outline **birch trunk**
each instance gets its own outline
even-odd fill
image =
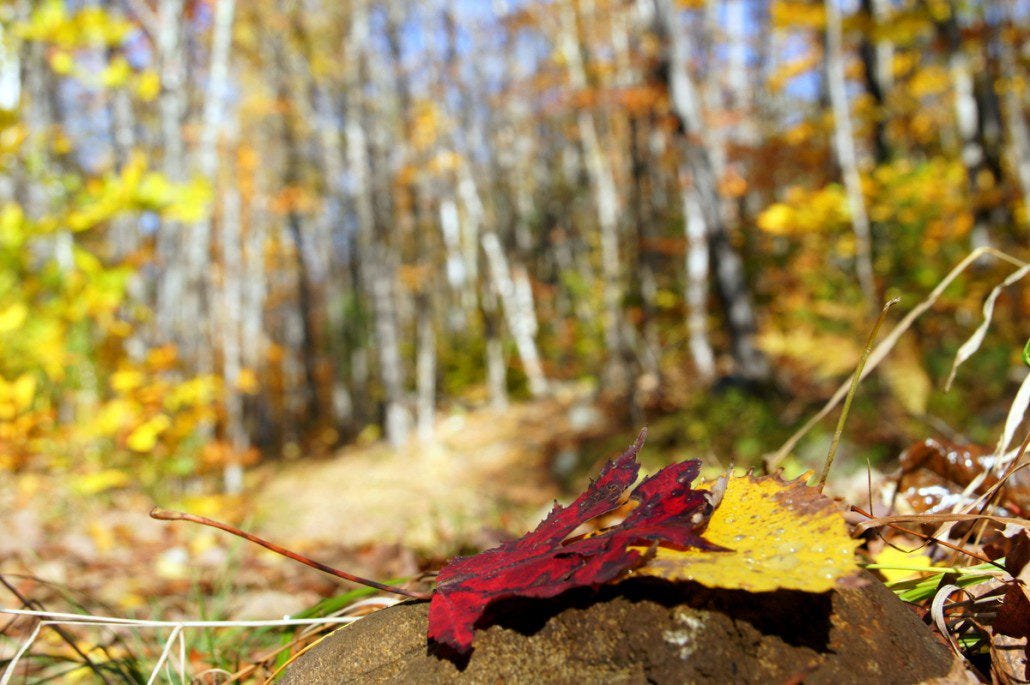
[[[685,299],[687,311],[687,324],[691,356],[699,376],[705,382],[711,381],[716,375],[715,356],[709,340],[707,317],[708,286],[710,257],[707,239],[707,229],[697,190],[687,177],[686,172],[681,172],[685,237],[686,241],[685,265]]]
[[[622,337],[622,315],[623,293],[619,246],[619,200],[613,174],[597,134],[593,114],[582,108],[575,119],[594,196],[600,236],[600,249],[602,286],[602,327],[608,356],[605,374],[605,385],[619,395],[628,391],[629,377],[625,362],[626,349]],[[562,3],[560,49],[568,67],[570,84],[574,91],[583,92],[589,87],[579,38],[576,10],[572,3]]]
[[[399,327],[394,299],[393,286],[396,276],[396,263],[382,235],[385,218],[379,218],[374,196],[370,151],[371,143],[367,134],[373,116],[361,91],[369,81],[368,49],[369,33],[367,0],[358,0],[353,7],[351,29],[344,50],[347,73],[347,111],[345,115],[345,134],[348,164],[352,180],[352,200],[357,220],[357,257],[362,286],[370,299],[373,324],[373,339],[378,359],[378,368],[384,396],[384,425],[386,437],[392,446],[398,447],[407,441],[410,428],[410,416],[405,403]]]
[[[420,277],[413,285],[414,290],[416,358],[416,430],[419,440],[427,441],[431,438],[435,419],[436,369],[437,352],[435,331],[434,300],[429,279]],[[401,139],[405,144],[406,155],[402,156],[402,164],[413,169],[419,168],[425,161],[415,146],[414,95],[409,73],[404,64],[400,35],[407,8],[404,4],[390,4],[386,30],[388,46],[394,69],[394,89],[399,108]],[[415,249],[409,260],[416,268],[430,270],[432,257],[425,193],[417,171],[412,171],[413,177],[398,186],[399,201],[395,202],[395,229],[399,234],[399,243]]]
[[[878,299],[872,263],[872,251],[871,228],[862,191],[851,113],[846,88],[843,42],[842,20],[837,0],[825,0],[826,20],[826,68],[828,84],[834,117],[834,136],[836,155],[841,168],[850,210],[852,229],[855,240],[855,257],[857,277],[864,296],[868,312],[876,312]]]
[[[859,52],[864,68],[863,76],[867,93],[871,96],[875,104],[873,123],[873,139],[875,159],[879,165],[890,159],[890,145],[887,138],[887,114],[885,110],[888,94],[892,86],[893,79],[892,68],[894,52],[892,42],[881,38],[874,38],[872,34],[885,23],[887,11],[886,0],[860,0],[860,13],[872,29],[863,33],[859,47]]]
[[[727,225],[721,210],[722,202],[718,187],[718,170],[715,166],[713,151],[707,146],[697,91],[687,71],[687,51],[672,0],[654,0],[656,31],[665,41],[666,52],[664,65],[671,107],[680,125],[677,132],[691,176],[695,196],[684,201],[698,204],[699,210],[691,213],[704,219],[717,290],[729,329],[736,373],[747,380],[765,381],[769,374],[768,362],[756,345],[755,336],[757,325],[741,257],[731,242]]]
[[[1009,134],[1009,149],[1011,160],[1021,192],[1024,210],[1023,215],[1024,228],[1030,226],[1030,137],[1024,112],[1024,98],[1015,86],[1018,70],[1017,57],[1012,43],[1001,36],[999,42],[1000,48],[1001,78],[1010,85],[1004,90],[1003,99],[1007,130]],[[1001,8],[1011,28],[1015,20],[1016,10],[1014,2],[1005,2]]]
[[[502,147],[511,150],[516,178],[512,179],[513,190],[515,254],[508,254],[495,227],[500,223],[496,218],[488,219],[479,186],[473,174],[473,130],[480,139],[483,134],[472,123],[471,99],[466,85],[458,84],[458,110],[450,113],[461,125],[449,138],[459,159],[455,175],[456,195],[464,212],[462,240],[465,249],[464,262],[468,280],[472,285],[479,280],[478,258],[480,248],[486,260],[488,284],[480,295],[480,310],[486,338],[485,360],[487,383],[493,408],[502,409],[508,405],[505,360],[500,321],[502,316],[513,339],[531,393],[535,398],[546,394],[548,387],[536,341],[537,325],[534,302],[528,273],[517,254],[528,248],[526,216],[531,209],[527,184],[531,170],[526,162],[529,142],[511,135],[509,144]],[[457,74],[456,19],[453,4],[444,15],[448,33],[447,63],[449,72]],[[519,116],[517,102],[509,101],[505,108],[506,122],[493,122],[495,147],[500,136],[512,133]],[[513,78],[518,68],[510,46],[504,46],[505,63],[509,70],[508,78]]]
[[[970,59],[963,44],[962,31],[957,18],[957,8],[954,2],[948,2],[948,16],[937,23],[937,30],[947,45],[949,70],[951,74],[954,106],[961,158],[966,171],[968,187],[974,206],[974,226],[971,240],[975,247],[991,244],[991,223],[999,223],[992,219],[992,207],[985,206],[981,198],[985,174],[989,174],[992,185],[1000,182],[1000,163],[992,155],[986,143],[985,133],[996,127],[989,124],[990,114],[985,107],[988,95],[993,95],[993,85],[981,74],[974,74]],[[981,81],[979,98],[977,91],[977,79]]]
[[[185,177],[185,151],[181,129],[185,113],[185,69],[182,39],[184,0],[160,0],[153,30],[162,88],[158,103],[161,125],[162,171],[172,182],[182,182]],[[156,303],[156,323],[159,336],[183,346],[186,341],[186,324],[195,325],[197,312],[191,312],[183,305],[186,292],[186,274],[183,259],[186,247],[182,242],[182,227],[176,222],[164,220],[157,237],[157,260],[160,272],[157,282]]]

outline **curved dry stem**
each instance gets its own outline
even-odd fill
[[[150,511],[150,516],[155,519],[169,521],[188,521],[216,528],[245,539],[281,555],[331,575],[376,589],[416,599],[425,600],[430,599],[430,594],[405,589],[385,584],[336,569],[286,549],[233,526],[202,516],[155,507]]]
[[[949,285],[974,262],[987,254],[1018,268],[1026,266],[1025,262],[994,248],[988,247],[980,247],[970,252],[931,292],[927,297],[915,307],[889,332],[870,354],[864,369],[859,375],[861,380],[875,369],[895,345],[902,334],[911,327],[912,323],[933,305]],[[777,451],[768,455],[764,460],[768,471],[774,471],[803,437],[820,421],[824,418],[845,398],[852,383],[850,376],[837,390],[820,411],[813,416],[786,441]]]

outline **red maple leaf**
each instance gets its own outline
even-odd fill
[[[629,496],[639,504],[622,523],[592,537],[566,539],[580,524],[618,508],[622,494],[636,480],[639,466],[635,459],[647,434],[645,429],[627,451],[605,465],[598,478],[567,508],[556,504],[542,524],[524,536],[473,556],[455,558],[440,571],[429,609],[429,638],[464,654],[472,647],[474,628],[491,602],[512,597],[550,598],[575,587],[597,587],[644,563],[646,556],[628,547],[662,545],[679,548],[722,549],[701,537],[698,531],[712,511],[703,491],[689,489],[699,470],[699,461],[692,460],[670,465],[639,484]]]

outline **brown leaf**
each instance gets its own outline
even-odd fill
[[[1017,638],[1030,637],[1030,600],[1027,596],[1027,589],[1021,584],[1017,582],[1010,582],[1007,587],[1003,601],[993,625],[995,632]]]
[[[1015,578],[1020,576],[1030,559],[1030,537],[1026,529],[1021,529],[1015,535],[1008,538],[1010,542],[1010,547],[1005,560],[1005,567],[1007,572]]]

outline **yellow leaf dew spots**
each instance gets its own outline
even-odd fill
[[[837,580],[859,571],[853,552],[858,543],[848,536],[844,520],[832,502],[800,481],[786,482],[775,476],[758,478],[743,476],[731,478],[720,506],[715,511],[704,534],[705,539],[732,551],[712,552],[693,549],[677,550],[659,547],[652,559],[635,573],[675,580],[691,580],[707,586],[760,592],[787,589],[811,592],[824,592],[832,589]]]

